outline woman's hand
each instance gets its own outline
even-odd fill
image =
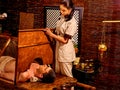
[[[65,38],[58,35],[54,34],[50,28],[47,28],[44,30],[46,34],[55,39],[65,44],[67,43],[69,39],[65,39]]]
[[[50,28],[46,28],[46,29],[45,33],[51,37],[53,36],[53,33]]]

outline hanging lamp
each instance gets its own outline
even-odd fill
[[[106,33],[105,30],[105,23],[103,21],[103,27],[102,31],[101,40],[100,44],[98,45],[98,49],[100,53],[100,58],[102,59],[103,58],[103,54],[107,49],[106,43],[105,40],[106,42],[105,33]]]
[[[102,21],[103,25],[102,34],[101,38],[101,42],[98,46],[98,49],[100,53],[100,57],[102,60],[104,52],[107,51],[107,47],[106,43],[105,34],[106,33],[105,30],[106,28],[105,27],[106,23],[116,23],[120,22],[120,20],[109,20],[105,21]]]

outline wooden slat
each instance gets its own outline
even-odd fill
[[[3,40],[7,41],[5,42],[3,47],[1,47],[0,52],[0,57],[2,55],[7,47],[11,40],[9,36],[4,35],[0,35],[0,39]],[[3,44],[3,43],[2,42],[2,44]]]

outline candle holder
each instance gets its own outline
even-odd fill
[[[102,43],[98,45],[98,51],[99,49],[101,60],[103,57],[103,55],[106,50],[107,52],[107,48],[106,44]]]

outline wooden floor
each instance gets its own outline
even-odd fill
[[[35,82],[29,82],[19,83],[16,85],[12,84],[14,83],[9,83],[2,80],[0,80],[0,90],[62,90],[61,87],[65,85],[69,86],[68,85],[70,86],[68,87],[75,86],[74,88],[76,88],[73,90],[95,90],[97,89],[93,86],[92,86],[85,84],[77,82],[78,81],[74,78],[69,77],[61,75],[57,75],[55,81],[53,83],[49,83]],[[72,89],[68,89],[66,90],[70,90]]]
[[[53,90],[55,88],[59,88],[59,90],[61,86],[66,84],[67,83],[68,84],[69,83],[73,84],[77,82],[78,81],[74,78],[72,78],[64,76],[59,75],[58,77],[58,74],[56,80],[52,83],[47,83],[49,84],[38,82],[31,82],[19,83],[15,86],[11,83],[6,83],[1,81],[0,86],[0,90]]]
[[[23,84],[24,83],[17,85],[21,88],[23,88],[33,90],[53,90],[55,88],[60,88],[61,86],[66,84],[67,83],[71,83],[69,82],[73,83],[76,83],[78,81],[74,78],[66,77],[67,76],[59,75],[58,77],[58,74],[56,80],[52,83],[47,83],[49,84],[38,82],[34,82],[36,83],[31,82],[27,83],[27,82]]]

